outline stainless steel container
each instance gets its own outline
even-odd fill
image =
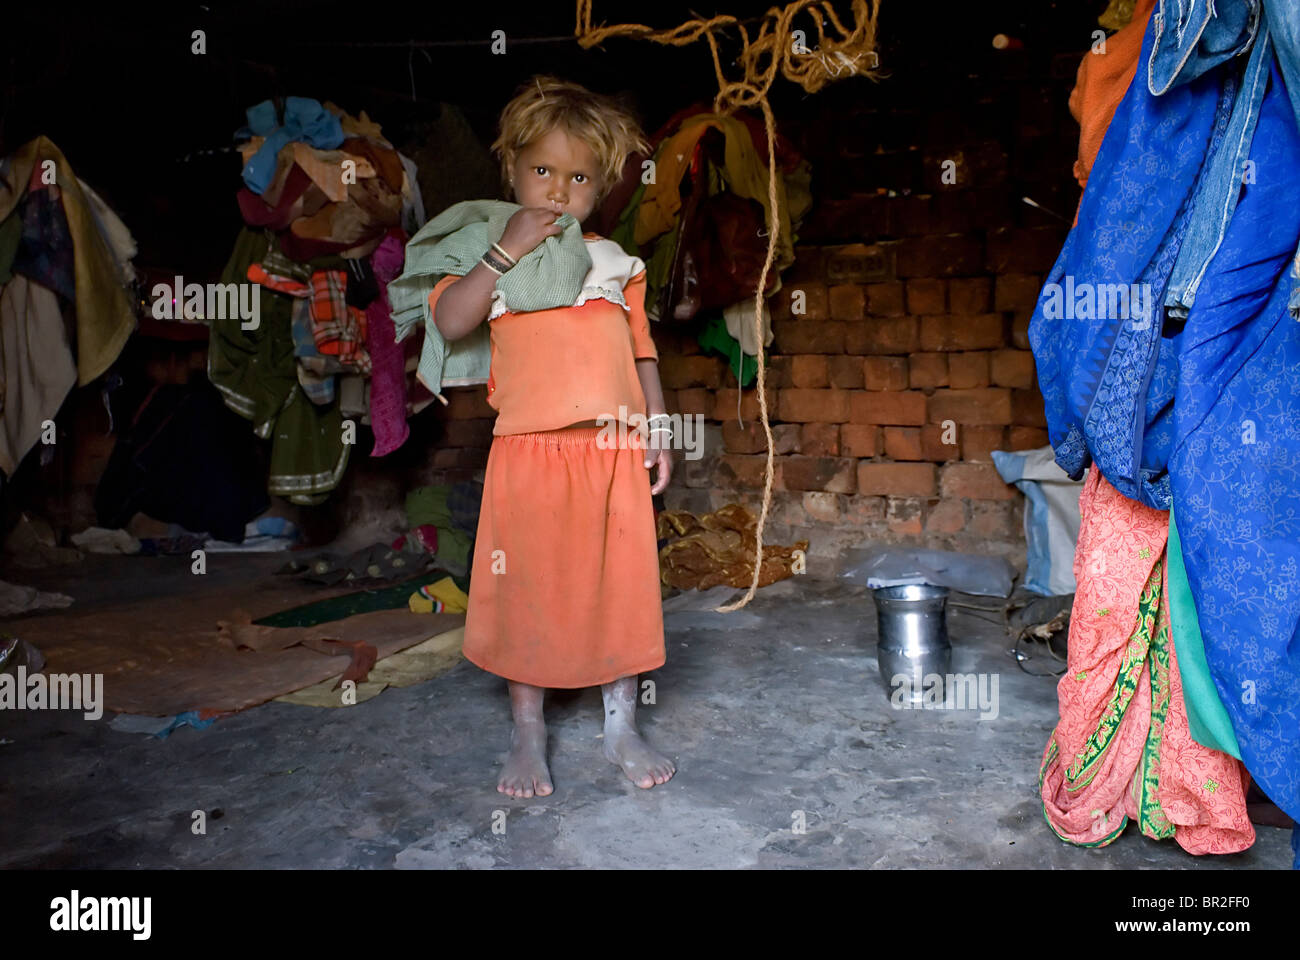
[[[923,700],[925,679],[929,675],[947,676],[951,668],[951,649],[945,619],[947,588],[923,584],[876,588],[874,592],[878,623],[878,666],[882,679],[892,698],[901,685],[903,702],[918,703]],[[939,696],[946,694],[941,688]]]

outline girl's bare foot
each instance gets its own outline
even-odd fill
[[[554,790],[545,758],[546,732],[543,716],[544,688],[508,681],[514,722],[509,753],[503,766],[497,787],[498,791],[513,797],[526,798],[549,796]]]
[[[637,678],[632,675],[602,686],[602,693],[605,707],[604,740],[604,752],[607,759],[621,767],[628,778],[640,788],[647,789],[667,782],[675,773],[675,765],[667,757],[650,747],[640,735],[635,725]]]
[[[546,734],[544,723],[532,723],[516,724],[512,732],[510,752],[503,766],[497,787],[498,791],[513,797],[527,798],[548,796],[554,791],[545,758]]]

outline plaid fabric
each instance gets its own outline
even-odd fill
[[[261,266],[267,273],[299,281],[305,284],[310,280],[312,271],[310,265],[292,260],[280,250],[278,244],[273,244],[261,262]]]
[[[312,294],[309,302],[310,306],[313,336],[317,348],[322,355],[336,357],[347,369],[367,375],[371,372],[370,356],[365,347],[366,325],[364,312],[348,306],[346,302],[347,273],[341,270],[326,270],[314,272],[311,278]]]
[[[253,282],[296,298],[304,298],[310,295],[311,289],[308,285],[293,278],[271,273],[266,270],[264,264],[253,263],[249,265],[247,272],[248,279]]]
[[[309,301],[298,300],[293,304],[292,327],[297,379],[304,393],[313,404],[322,405],[332,403],[335,395],[335,370],[326,368],[326,364],[338,365],[336,359],[322,357],[317,349],[313,336]]]

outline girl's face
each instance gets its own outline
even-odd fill
[[[601,188],[598,159],[588,145],[557,128],[519,151],[512,169],[515,199],[521,206],[549,208],[559,213],[569,213],[581,224],[595,209]]]

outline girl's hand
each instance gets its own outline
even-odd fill
[[[662,432],[649,434],[645,454],[644,465],[648,470],[658,465],[658,473],[651,489],[652,496],[662,492],[668,485],[671,478],[673,461],[671,451],[666,445],[670,440],[670,435]]]
[[[560,215],[548,208],[528,207],[519,210],[509,220],[499,244],[516,261],[521,259],[535,248],[547,237],[559,235],[564,231],[556,223]]]

